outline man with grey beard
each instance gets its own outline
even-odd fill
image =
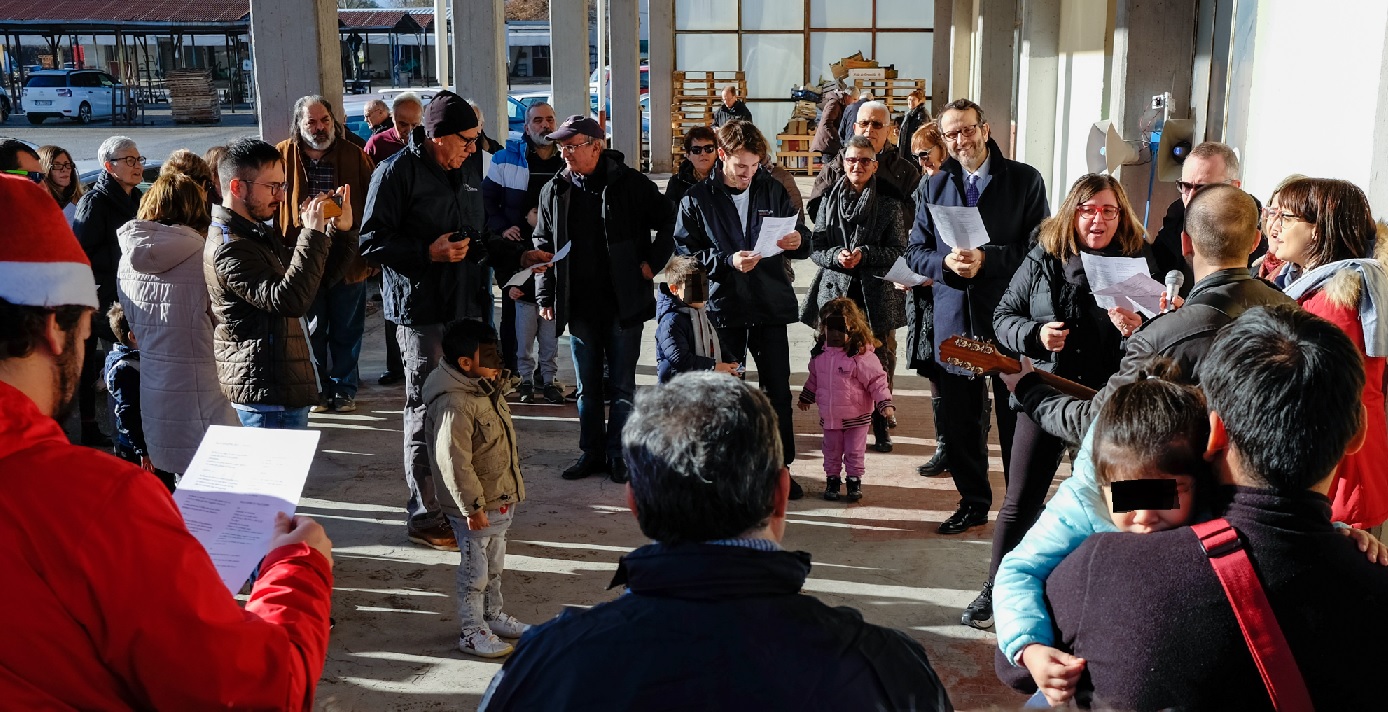
[[[337,120],[329,103],[321,96],[311,95],[300,98],[295,104],[290,138],[275,146],[285,161],[286,199],[280,206],[277,226],[285,237],[297,235],[302,226],[299,222],[299,206],[306,200],[347,185],[353,215],[363,215],[374,163],[359,147],[337,137]],[[366,283],[370,270],[358,249],[345,264],[345,270],[324,275],[308,317],[311,344],[320,388],[319,402],[312,408],[313,412],[333,411],[350,412],[356,409],[355,399],[359,383],[358,362],[364,330]],[[347,240],[354,245],[358,243],[357,228]]]

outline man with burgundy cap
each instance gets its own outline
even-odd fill
[[[310,709],[327,652],[332,583],[331,543],[320,525],[305,516],[278,517],[258,578],[243,609],[228,592],[203,546],[189,533],[168,491],[151,473],[108,454],[69,444],[58,423],[71,407],[98,293],[90,264],[58,207],[41,187],[22,178],[0,177],[0,212],[11,219],[0,241],[0,490],[0,581],[4,581],[0,619],[6,642],[0,648],[0,697],[8,709],[200,709],[223,708]],[[74,517],[55,517],[50,513],[55,496]]]
[[[674,210],[649,177],[625,165],[622,153],[606,149],[605,134],[596,121],[581,115],[572,115],[549,138],[557,143],[566,167],[545,184],[540,193],[537,222],[532,238],[536,248],[556,252],[568,245],[571,252],[554,269],[536,276],[536,299],[542,318],[557,319],[557,332],[569,327],[571,348],[577,376],[581,458],[562,473],[563,478],[572,480],[606,472],[614,482],[626,482],[627,470],[620,451],[621,431],[632,408],[643,324],[656,316],[653,273],[662,269],[673,253]],[[604,401],[610,399],[611,409],[604,424]],[[604,385],[604,364],[609,374]]]
[[[464,99],[449,91],[441,91],[424,107],[423,126],[412,133],[406,147],[381,163],[372,176],[361,233],[362,256],[383,270],[384,318],[396,323],[406,380],[406,402],[404,410],[404,465],[409,494],[407,502],[408,534],[410,541],[441,550],[458,551],[456,539],[441,511],[429,463],[422,392],[424,381],[442,356],[443,326],[457,319],[484,319],[492,304],[481,269],[491,250],[492,258],[532,265],[546,261],[550,256],[537,251],[523,252],[520,244],[486,235],[480,185],[471,185],[459,168],[475,150],[480,130],[476,114]]]

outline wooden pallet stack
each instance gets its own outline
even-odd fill
[[[688,130],[696,126],[711,126],[715,110],[722,104],[721,93],[724,87],[731,84],[737,87],[739,97],[747,97],[745,73],[741,71],[677,71],[672,74],[673,99],[671,109],[672,144],[671,149],[672,165],[679,166],[683,158],[683,141]]]
[[[926,81],[922,79],[886,79],[872,80],[858,79],[853,82],[852,96],[856,97],[864,91],[870,91],[876,99],[880,100],[887,104],[891,110],[893,119],[910,110],[908,95],[915,90],[926,91]],[[927,96],[925,100],[929,101],[931,97]]]
[[[211,76],[207,70],[176,70],[169,73],[167,80],[172,116],[176,123],[190,123],[207,124],[220,122],[220,104],[218,96],[213,87]]]
[[[817,119],[817,107],[812,102],[800,101],[796,105],[788,122],[781,133],[777,135],[778,146],[775,160],[789,172],[803,171],[812,177],[823,166],[820,152],[810,151],[809,146],[812,141]]]

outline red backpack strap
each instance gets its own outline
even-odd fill
[[[1314,708],[1304,681],[1238,533],[1227,520],[1222,518],[1192,526],[1223,588],[1276,712],[1313,712]]]

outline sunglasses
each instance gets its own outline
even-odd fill
[[[862,120],[856,122],[856,126],[866,129],[868,128],[877,129],[881,129],[886,125],[882,122],[873,120]]]
[[[687,154],[692,155],[711,154],[716,152],[717,146],[713,144],[701,146],[691,146],[686,151]]]
[[[43,182],[46,175],[44,172],[17,170],[5,170],[4,173],[19,176],[26,177],[33,182],[37,184]]]
[[[913,154],[915,158],[919,161],[925,161],[923,160],[933,159],[932,151],[924,151]]]

